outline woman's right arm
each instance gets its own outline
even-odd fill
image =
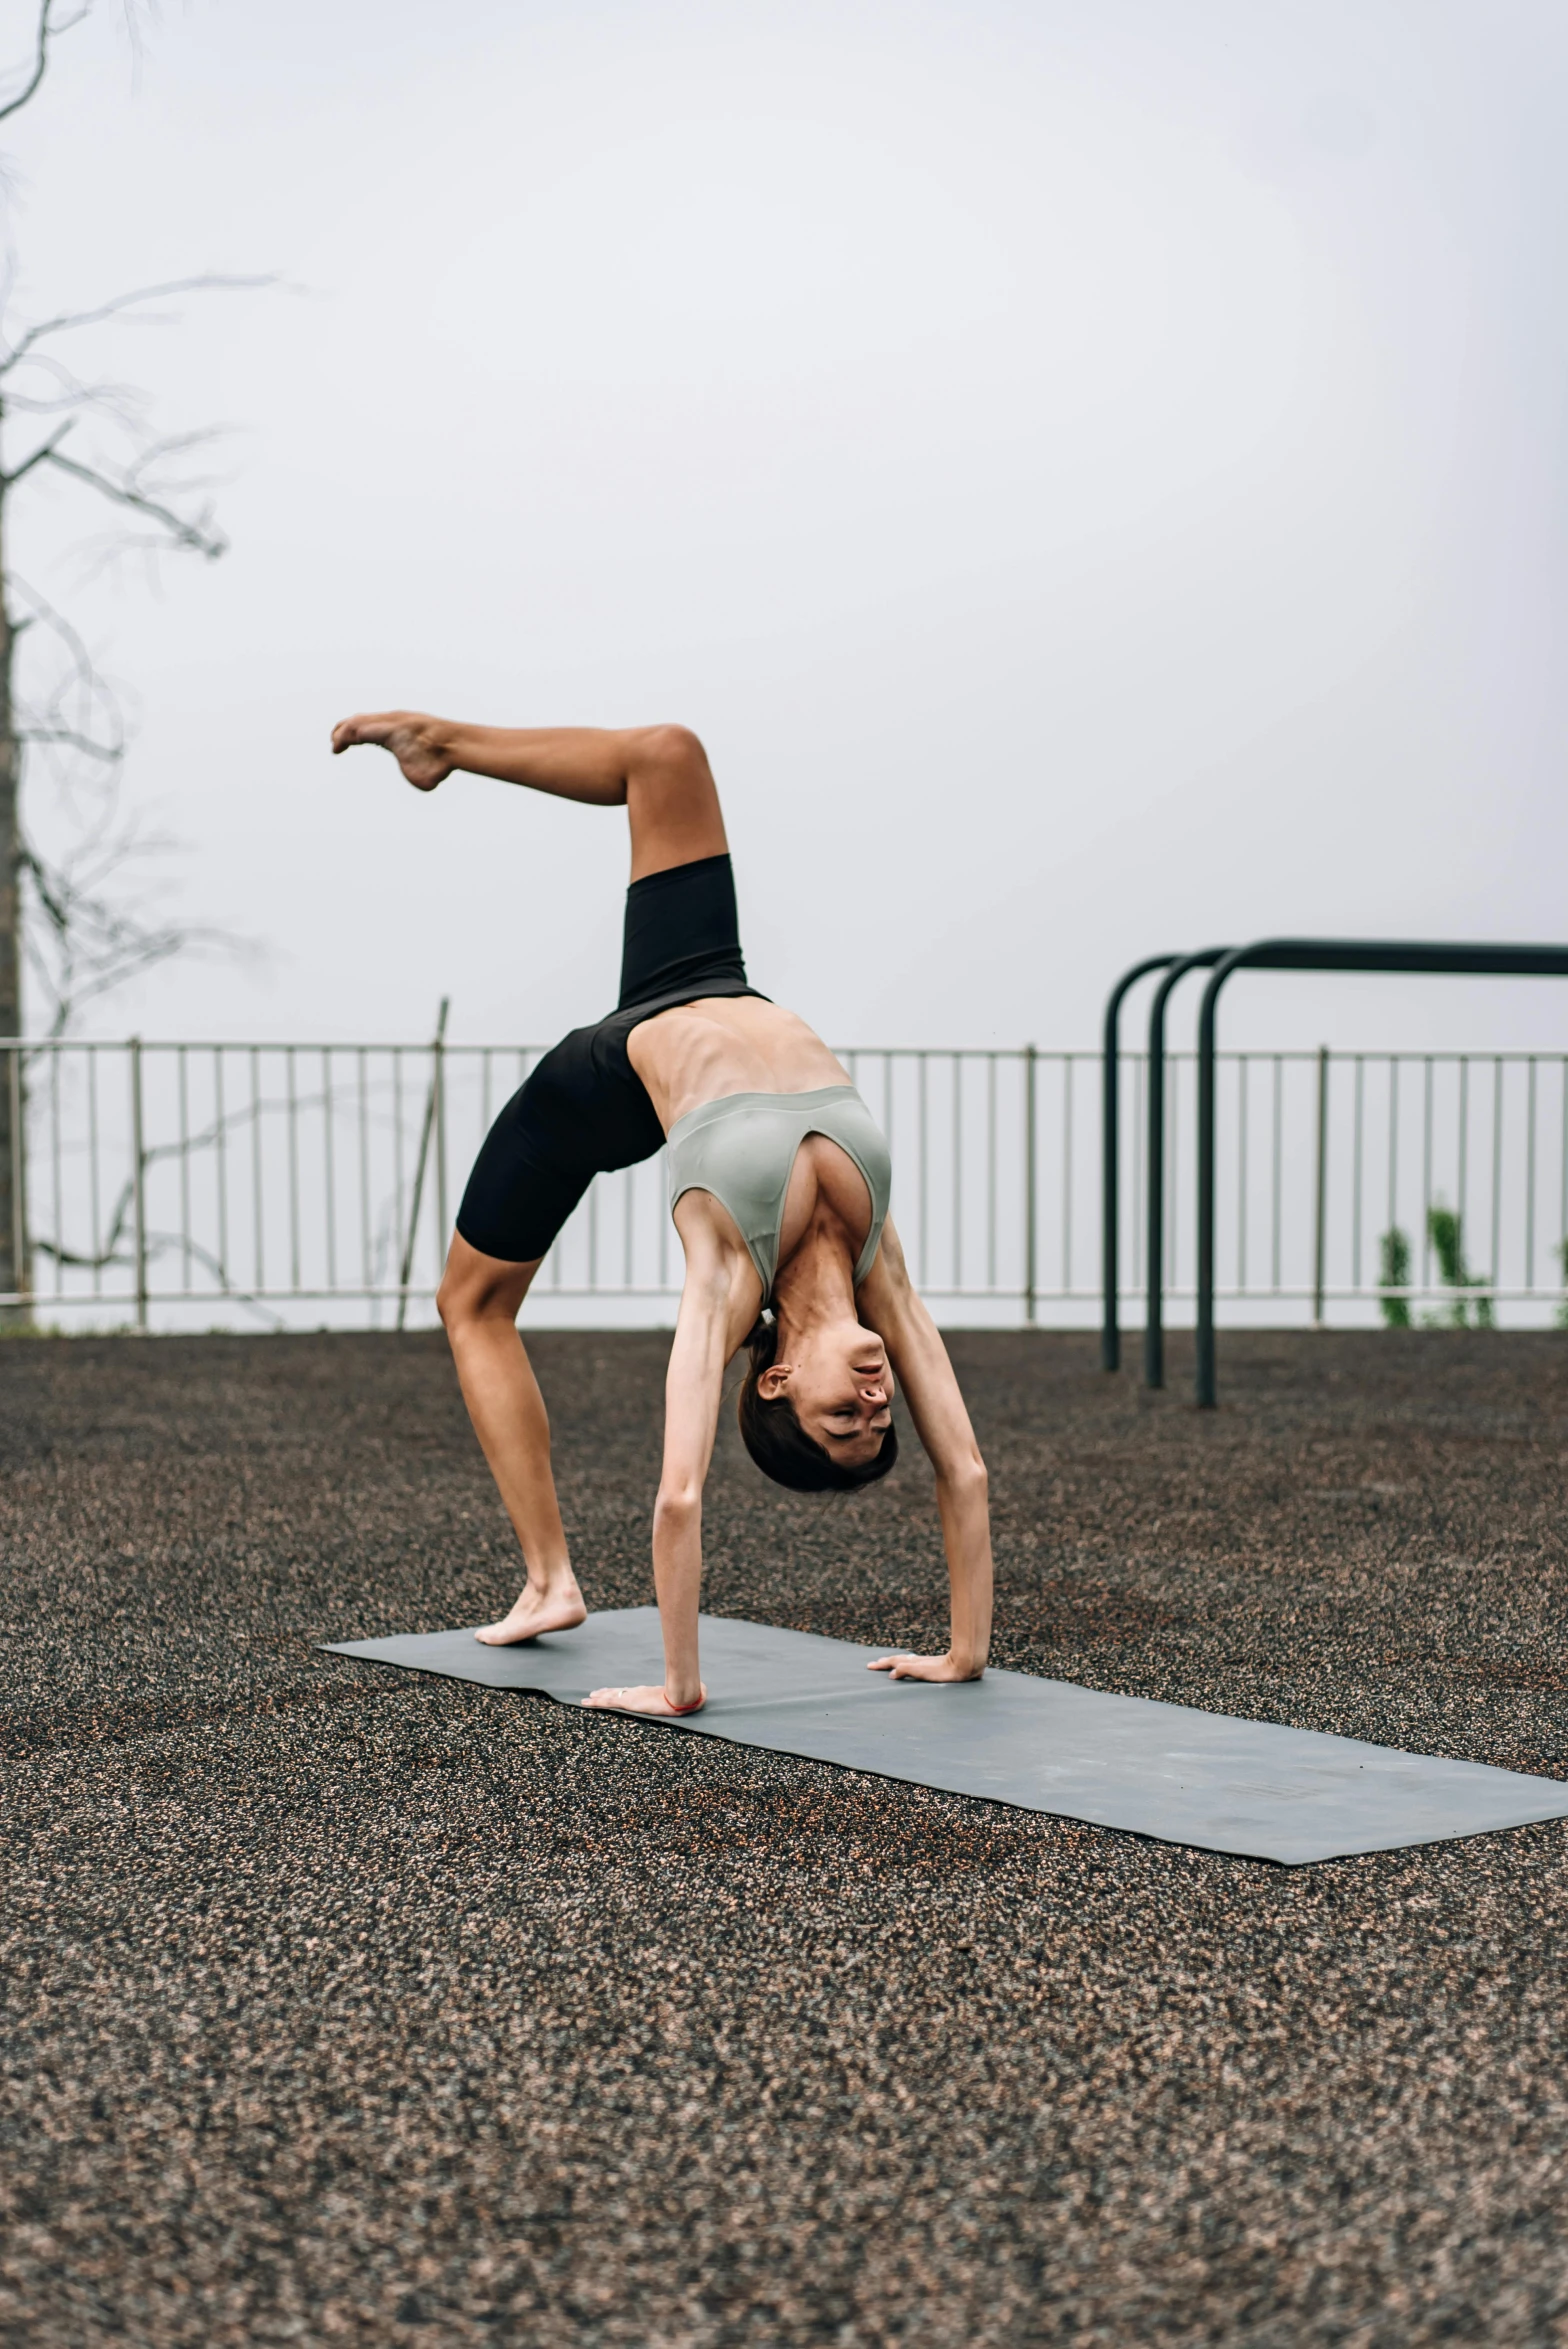
[[[890,1656],[871,1668],[888,1670],[894,1678],[949,1680],[979,1678],[988,1658],[993,1606],[993,1567],[986,1470],[944,1342],[910,1279],[891,1220],[884,1227],[879,1253],[857,1301],[864,1317],[882,1337],[912,1419],[935,1472],[937,1499],[949,1572],[951,1620],[950,1648],[944,1657]]]
[[[676,1219],[686,1256],[685,1280],[667,1372],[663,1462],[653,1521],[653,1565],[666,1654],[668,1695],[677,1704],[695,1701],[698,1694],[698,1624],[702,1571],[702,1497],[716,1435],[725,1368],[756,1316],[760,1285],[748,1259],[720,1243],[699,1194],[690,1194],[677,1205]]]

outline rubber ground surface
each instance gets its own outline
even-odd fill
[[[1568,1832],[1561,1824],[1288,1872],[315,1654],[311,1642],[478,1618],[512,1597],[513,1556],[437,1335],[0,1344],[6,1842],[0,1928],[0,2340],[19,2344],[480,2343],[1244,2343],[1276,2345],[1568,2341]],[[1568,1776],[1563,1488],[1568,1465],[1568,1336],[1421,1332],[1226,1339],[1220,1413],[1098,1374],[1089,1338],[1000,1334],[953,1341],[992,1472],[999,1554],[999,1661],[1112,1688]],[[942,1637],[943,1573],[921,1461],[850,1503],[797,1500],[758,1480],[726,1426],[706,1512],[711,1608],[855,1639],[931,1645]],[[666,1340],[557,1335],[536,1340],[579,1571],[599,1604],[642,1602]]]

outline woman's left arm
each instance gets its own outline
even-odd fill
[[[911,1283],[892,1222],[885,1224],[878,1255],[857,1300],[863,1317],[881,1335],[922,1444],[933,1465],[950,1580],[951,1640],[946,1656],[894,1655],[870,1666],[894,1677],[941,1681],[979,1678],[987,1662],[993,1605],[993,1569],[986,1471],[948,1354],[930,1314]]]

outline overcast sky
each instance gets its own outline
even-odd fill
[[[1558,0],[650,0],[190,1],[152,27],[137,67],[112,9],[63,41],[45,94],[5,132],[23,315],[197,270],[280,272],[289,290],[193,302],[181,326],[104,335],[82,356],[155,388],[169,428],[229,420],[226,560],[75,586],[100,519],[63,488],[32,500],[21,551],[136,696],[133,800],[182,837],[181,908],[265,942],[260,967],[179,964],[99,1010],[96,1033],[418,1037],[448,991],[458,1038],[545,1038],[613,1002],[625,853],[623,822],[463,778],[419,799],[377,754],[325,755],[338,714],[396,704],[503,723],[688,721],[705,736],[725,795],[753,978],[841,1041],[1092,1043],[1109,981],[1140,953],[1276,931],[1521,938],[1565,935],[1567,12]],[[1233,991],[1232,1041],[1568,1042],[1568,993],[1551,987],[1253,980]],[[2,0],[9,55],[23,56],[32,7]]]

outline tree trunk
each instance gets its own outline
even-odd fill
[[[22,1027],[21,846],[19,815],[21,761],[16,732],[13,681],[16,632],[4,590],[4,499],[8,484],[0,478],[0,1039],[20,1037]],[[20,1052],[0,1050],[0,1298],[20,1292],[24,1297],[29,1287],[30,1257],[26,1235],[25,1160],[25,1101]],[[0,1327],[26,1322],[30,1317],[26,1303],[19,1306],[0,1304]]]

